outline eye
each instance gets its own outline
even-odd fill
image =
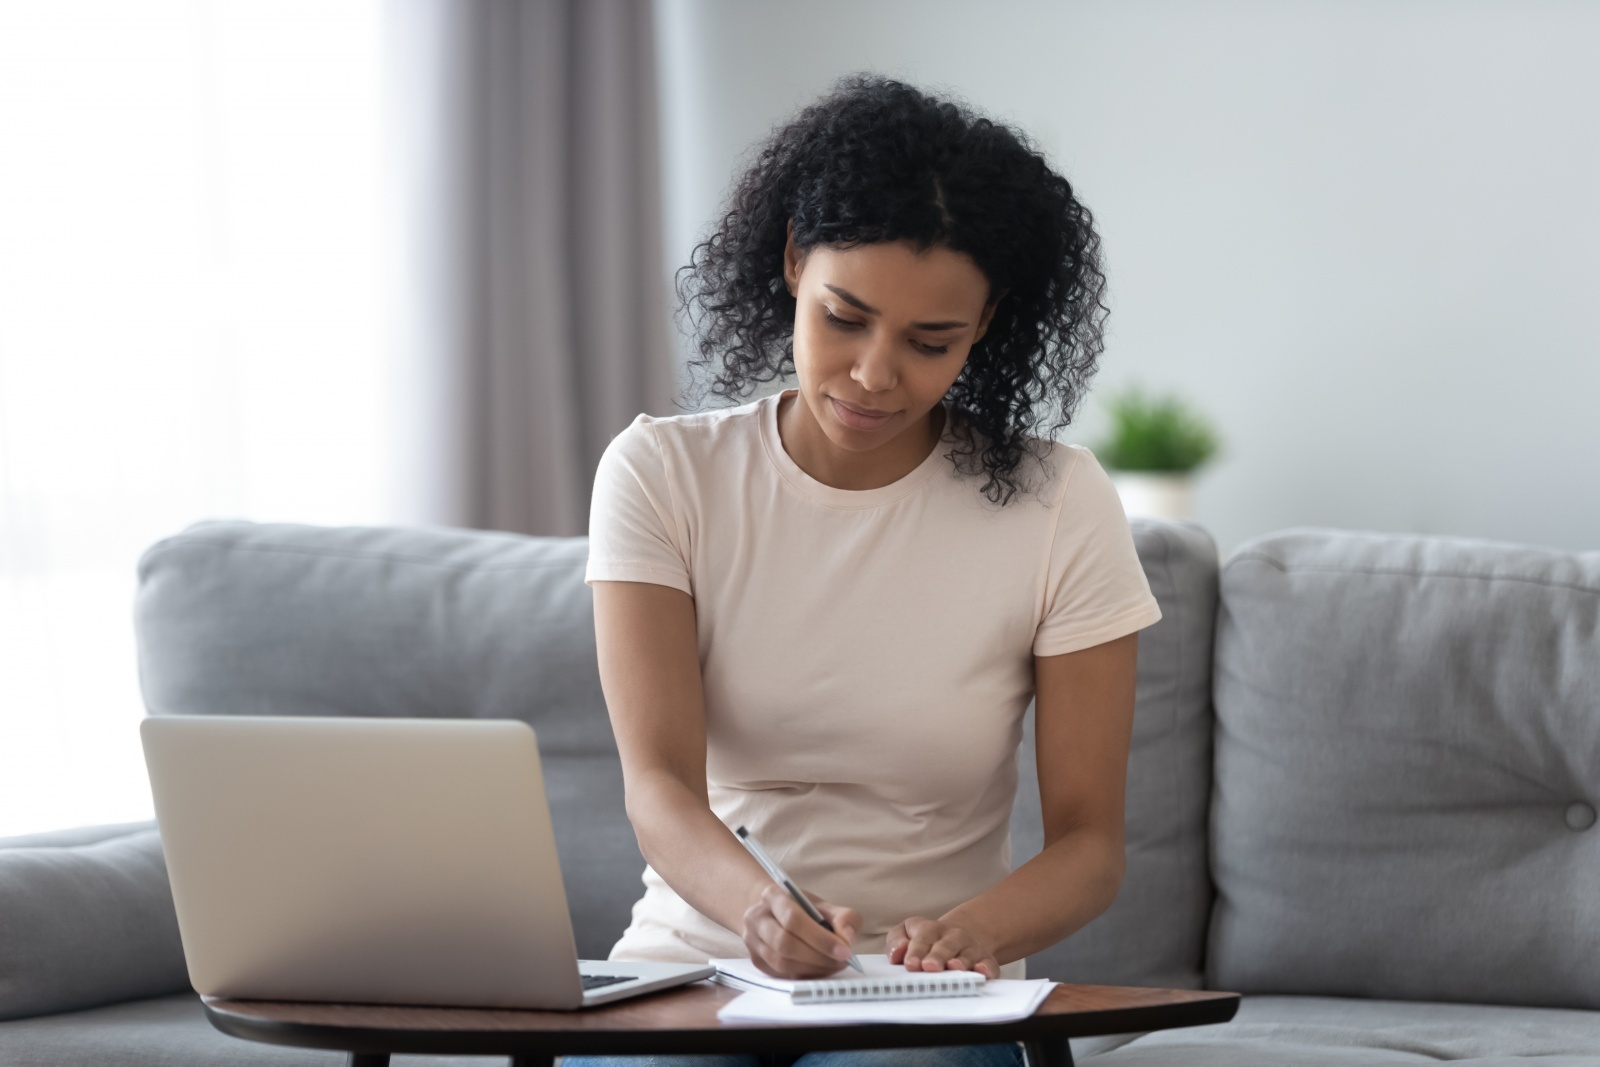
[[[823,308],[825,319],[831,324],[843,329],[849,330],[861,328],[863,324],[855,321],[841,319],[833,314],[825,305]],[[918,342],[913,342],[919,349],[930,355],[942,355],[948,352],[948,345],[942,346],[933,346]]]

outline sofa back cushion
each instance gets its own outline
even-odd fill
[[[255,714],[520,718],[538,733],[567,892],[581,955],[603,958],[627,923],[644,864],[625,813],[619,763],[598,679],[590,589],[582,582],[588,541],[448,529],[344,528],[207,521],[157,543],[142,558],[136,616],[141,684],[153,714]],[[1138,692],[1128,789],[1128,871],[1113,909],[1064,942],[1030,960],[1030,974],[1073,981],[1199,987],[1211,890],[1206,870],[1205,821],[1210,769],[1210,666],[1217,573],[1217,546],[1194,524],[1134,519],[1134,541],[1164,618],[1141,633]],[[1019,864],[1037,852],[1042,838],[1030,720],[1022,753],[1012,855]]]
[[[512,718],[528,721],[536,731],[578,949],[584,957],[603,958],[628,921],[644,865],[624,809],[620,767],[598,679],[590,589],[582,581],[588,551],[586,538],[538,538],[463,529],[336,527],[222,521],[199,523],[150,547],[140,561],[135,617],[140,683],[150,713]]]
[[[1460,539],[1299,529],[1258,538],[1238,548],[1222,569],[1215,663],[1216,741],[1211,857],[1218,896],[1208,940],[1208,985],[1242,992],[1312,994],[1600,1009],[1600,829],[1593,824],[1600,795],[1600,555]]]
[[[1211,774],[1211,664],[1218,571],[1217,545],[1203,528],[1195,524],[1135,517],[1130,523],[1143,570],[1162,611],[1162,619],[1139,634],[1136,704],[1129,758],[1125,816],[1126,871],[1118,896],[1110,909],[1062,942],[1028,959],[1028,975],[1079,983],[1201,988],[1206,927],[1213,896],[1207,868],[1206,826]],[[1012,818],[1013,860],[1017,866],[1039,852],[1042,833],[1030,707],[1020,759],[1018,795]]]

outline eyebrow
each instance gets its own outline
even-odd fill
[[[876,315],[878,311],[848,291],[824,282],[824,288],[828,289],[853,306],[866,313]],[[966,327],[968,323],[961,321],[940,321],[938,322],[915,322],[911,324],[914,328],[931,331],[939,331]]]

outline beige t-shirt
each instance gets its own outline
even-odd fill
[[[664,418],[641,415],[607,447],[598,469],[592,501],[587,581],[639,581],[672,586],[694,597],[705,702],[710,807],[729,828],[744,824],[801,887],[863,914],[859,951],[880,953],[888,929],[909,915],[937,917],[1000,881],[1010,870],[1009,819],[1016,788],[1021,722],[1034,690],[1032,658],[1085,649],[1148,626],[1160,619],[1116,491],[1089,449],[1054,443],[1049,474],[1028,461],[1022,470],[1043,488],[1000,507],[980,494],[981,479],[958,474],[948,457],[951,434],[914,470],[889,486],[861,491],[835,489],[808,476],[782,448],[775,395],[731,408]],[[643,895],[610,958],[695,962],[747,954],[740,937],[694,910],[646,866]]]

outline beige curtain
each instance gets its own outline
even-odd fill
[[[676,377],[663,250],[652,10],[649,0],[388,0],[393,42],[391,108],[400,167],[399,326],[411,383],[400,403],[408,475],[418,478],[416,512],[426,521],[545,535],[585,534],[593,472],[608,441],[639,413],[672,414]]]

